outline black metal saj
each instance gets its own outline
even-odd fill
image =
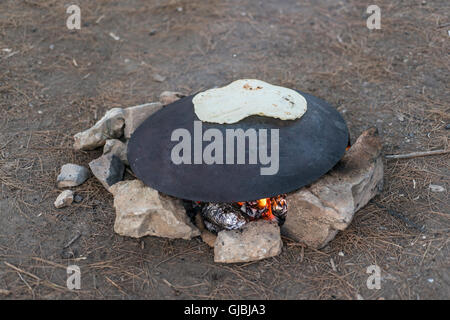
[[[135,175],[147,185],[163,193],[187,200],[207,202],[234,202],[268,198],[293,191],[313,182],[332,168],[342,158],[348,143],[348,127],[336,109],[321,99],[299,91],[307,101],[307,112],[298,120],[282,120],[259,116],[251,116],[233,124],[220,124],[201,122],[195,114],[191,95],[166,106],[145,120],[132,135],[128,145],[128,160]],[[223,140],[222,161],[220,161],[220,152],[214,151],[215,163],[202,157],[214,139],[205,135],[212,128],[216,134],[220,134],[226,139],[227,131],[240,130],[245,132],[267,133],[258,135],[258,142],[265,140],[263,153],[250,145],[250,135],[245,136],[244,156],[238,152],[239,142],[234,140],[231,159],[230,150],[226,150],[228,141]],[[189,134],[190,141],[182,141],[183,136],[180,132]],[[259,158],[257,163],[251,163],[250,158],[256,154]],[[277,133],[276,141],[278,150],[274,149],[274,133]],[[278,159],[274,159],[274,151],[278,151]],[[260,142],[255,148],[261,148]],[[185,148],[179,148],[182,143]]]

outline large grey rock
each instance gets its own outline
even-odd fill
[[[179,92],[167,91],[165,91],[160,94],[160,101],[163,105],[167,105],[172,103],[178,100],[183,97],[185,97],[185,95]]]
[[[116,138],[120,138],[123,134],[123,129],[125,122],[125,117],[124,112],[122,108],[114,108],[106,112],[104,117],[99,120],[94,126],[82,132],[78,133],[74,136],[74,149],[79,150],[92,150],[96,148],[104,145],[107,139]]]
[[[73,187],[80,185],[86,181],[90,176],[90,172],[86,167],[75,164],[68,163],[62,166],[60,173],[57,178],[57,184],[58,188]]]
[[[141,123],[151,115],[162,108],[162,104],[158,102],[149,103],[131,107],[124,109],[125,119],[125,125],[124,134],[125,138],[129,139],[133,133]]]
[[[127,157],[127,147],[128,141],[125,143],[117,139],[107,139],[103,149],[103,154],[113,154],[117,156],[125,165],[129,165]]]
[[[107,190],[109,190],[109,187],[115,184],[123,179],[125,167],[121,160],[116,155],[112,154],[108,154],[100,156],[101,157],[90,162],[89,165],[90,168],[95,177],[100,181]]]
[[[69,190],[64,190],[66,191],[61,192],[57,198],[54,203],[54,206],[57,208],[62,208],[72,204],[72,203],[74,199],[74,195],[73,191]]]
[[[144,185],[140,180],[129,180],[120,182],[112,186],[110,189],[114,196],[114,206],[116,210],[116,217],[114,227],[115,232],[121,235],[138,238],[149,235],[160,237],[190,239],[201,234],[199,231],[190,221],[182,204],[182,200],[164,195],[153,189]]]
[[[381,191],[383,184],[383,165],[381,155],[381,142],[376,129],[372,128],[364,132],[347,152],[339,163],[332,170],[310,186],[287,195],[288,211],[286,221],[282,228],[282,233],[288,237],[301,242],[313,248],[322,248],[335,237],[338,231],[346,229],[352,220],[355,213],[369,202],[368,201]]]
[[[263,220],[256,220],[245,225],[242,229],[234,230],[224,230],[219,232],[214,245],[214,261],[224,263],[233,263],[254,261],[275,256],[281,253],[282,243],[279,226],[274,222]]]

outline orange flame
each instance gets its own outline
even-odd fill
[[[276,219],[277,218],[273,215],[272,210],[271,199],[269,198],[265,198],[263,199],[257,200],[258,206],[258,207],[262,209],[265,208],[268,210],[263,214],[263,219],[271,221]]]
[[[261,209],[266,207],[267,206],[267,202],[271,203],[270,202],[270,199],[266,198],[258,200],[257,201],[258,205],[259,209],[260,207]]]
[[[271,220],[276,220],[276,217],[273,215],[272,210],[271,199],[269,198],[264,198],[256,201],[259,209],[266,209],[263,215],[262,214],[262,219],[268,220],[273,221]],[[241,206],[245,204],[244,202],[237,202],[239,206],[240,205]]]
[[[345,150],[348,151],[351,147],[352,146],[351,143],[350,137],[349,135],[348,142],[347,146]]]

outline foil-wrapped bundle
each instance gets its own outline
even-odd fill
[[[230,230],[242,228],[248,221],[236,206],[226,203],[207,203],[202,209],[202,216],[204,220],[205,225],[208,230],[216,233],[224,229]]]
[[[204,225],[207,230],[215,234],[219,233],[220,231],[224,230],[224,229],[215,224],[210,222],[207,220],[203,220]]]

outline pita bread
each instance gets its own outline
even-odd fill
[[[225,123],[229,124],[238,122],[247,117],[253,115],[258,115],[276,118],[284,120],[292,120],[300,118],[307,111],[307,103],[305,98],[300,94],[294,90],[278,86],[272,85],[263,81],[254,79],[243,79],[235,81],[224,87],[212,89],[198,93],[193,99],[194,109],[197,116],[201,121],[221,124]]]

